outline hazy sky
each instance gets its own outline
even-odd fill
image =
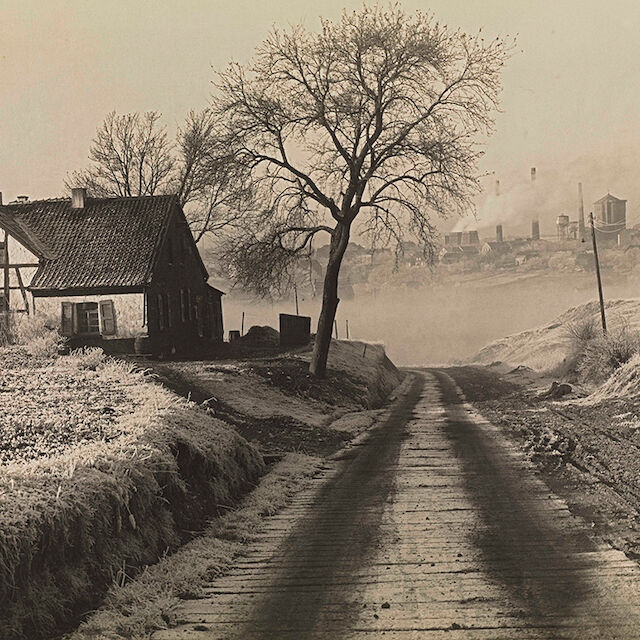
[[[272,25],[300,22],[315,27],[318,15],[335,18],[343,7],[358,8],[359,0],[276,0],[255,2],[248,0],[104,0],[68,1],[1,0],[0,32],[0,188],[7,201],[22,193],[34,198],[63,194],[63,180],[67,171],[84,166],[90,140],[107,111],[160,110],[171,127],[180,122],[188,109],[206,105],[213,67],[221,68],[229,59],[245,60]],[[488,37],[518,34],[518,47],[504,74],[503,113],[497,117],[497,133],[489,142],[483,168],[499,175],[506,191],[521,178],[527,180],[530,166],[537,166],[541,181],[554,175],[554,186],[562,185],[558,198],[572,204],[575,195],[570,186],[577,179],[583,179],[588,203],[608,190],[628,200],[632,213],[640,200],[637,172],[640,165],[638,114],[640,104],[640,3],[632,0],[435,0],[428,2],[404,0],[405,9],[431,9],[442,22],[476,32],[481,26]]]

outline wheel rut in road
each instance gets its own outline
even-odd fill
[[[229,574],[210,583],[201,599],[185,602],[179,612],[181,623],[177,628],[156,633],[153,640],[203,639],[341,639],[382,637],[403,640],[427,638],[512,640],[522,638],[551,639],[640,638],[640,570],[621,553],[593,540],[585,524],[537,478],[520,453],[493,426],[474,413],[451,378],[444,371],[416,371],[410,389],[393,406],[384,422],[346,459],[329,463],[310,489],[300,493],[288,509],[269,519],[257,541]]]

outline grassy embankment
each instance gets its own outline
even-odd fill
[[[124,583],[129,575],[179,546],[215,512],[232,504],[256,482],[265,469],[259,452],[220,421],[147,379],[144,373],[93,350],[58,358],[56,334],[33,327],[20,340],[26,344],[0,347],[0,396],[3,406],[0,424],[0,639],[48,638],[97,603],[112,583]]]
[[[258,447],[280,453],[309,449],[311,453],[325,453],[340,447],[352,434],[331,428],[331,420],[341,415],[343,427],[356,432],[371,424],[353,411],[381,403],[401,377],[379,347],[371,347],[366,359],[361,357],[362,345],[334,344],[332,372],[323,387],[326,397],[319,401],[309,397],[316,393],[305,372],[307,353],[255,362],[243,381],[218,387],[206,378],[207,363],[193,364],[194,395],[249,396],[263,405],[260,411],[240,411],[220,401],[203,406],[179,397],[157,383],[151,373],[91,351],[60,358],[56,354],[57,336],[38,327],[26,328],[16,345],[1,348],[0,390],[6,410],[0,420],[0,639],[49,637],[106,597],[104,604],[73,636],[77,638],[101,637],[122,638],[147,637],[154,629],[166,625],[179,598],[197,592],[200,584],[229,565],[264,517],[284,505],[297,488],[316,471],[322,459],[289,452],[237,511],[230,510],[247,488],[253,486],[265,469]],[[250,445],[214,413],[229,415],[258,446]],[[180,546],[220,511],[226,513],[185,546]],[[314,429],[326,436],[318,450],[313,441]],[[174,379],[185,382],[183,364],[175,367]],[[342,392],[347,371],[350,392]]]

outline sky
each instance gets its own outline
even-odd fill
[[[280,26],[302,22],[314,29],[319,15],[335,19],[343,8],[359,8],[360,0],[276,0],[255,2],[247,0],[84,0],[0,0],[0,188],[6,202],[23,193],[35,198],[62,196],[66,172],[85,166],[91,138],[108,111],[124,112],[158,110],[171,129],[181,122],[189,109],[204,107],[209,99],[214,68],[222,69],[231,59],[245,61],[274,24]],[[530,166],[538,167],[538,198],[525,200],[526,206],[541,207],[550,221],[563,210],[574,215],[578,179],[583,181],[587,206],[608,191],[627,200],[630,221],[640,223],[640,182],[636,178],[640,160],[640,3],[634,0],[434,0],[427,2],[404,0],[403,8],[430,10],[441,22],[473,33],[482,28],[485,37],[517,36],[517,47],[505,70],[501,113],[496,116],[496,134],[488,141],[481,169],[491,175],[483,180],[487,193],[478,200],[479,211],[493,224],[492,195],[495,178],[500,178],[503,194],[521,193],[528,183]],[[501,215],[513,217],[513,225],[526,223],[529,211],[505,211]]]

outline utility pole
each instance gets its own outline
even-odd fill
[[[350,337],[349,328],[349,321],[350,320],[346,319],[346,338],[348,341]]]
[[[241,336],[245,335],[244,334],[244,327],[245,317],[245,313],[243,310],[242,314],[241,325]]]
[[[590,220],[592,235],[592,239],[596,272],[600,306],[603,334],[607,334],[606,318],[600,270],[595,231],[593,212],[590,212],[589,216]]]
[[[293,288],[294,288],[295,302],[296,312],[296,316],[300,315],[299,314],[298,291],[297,293],[297,284],[294,283]]]

